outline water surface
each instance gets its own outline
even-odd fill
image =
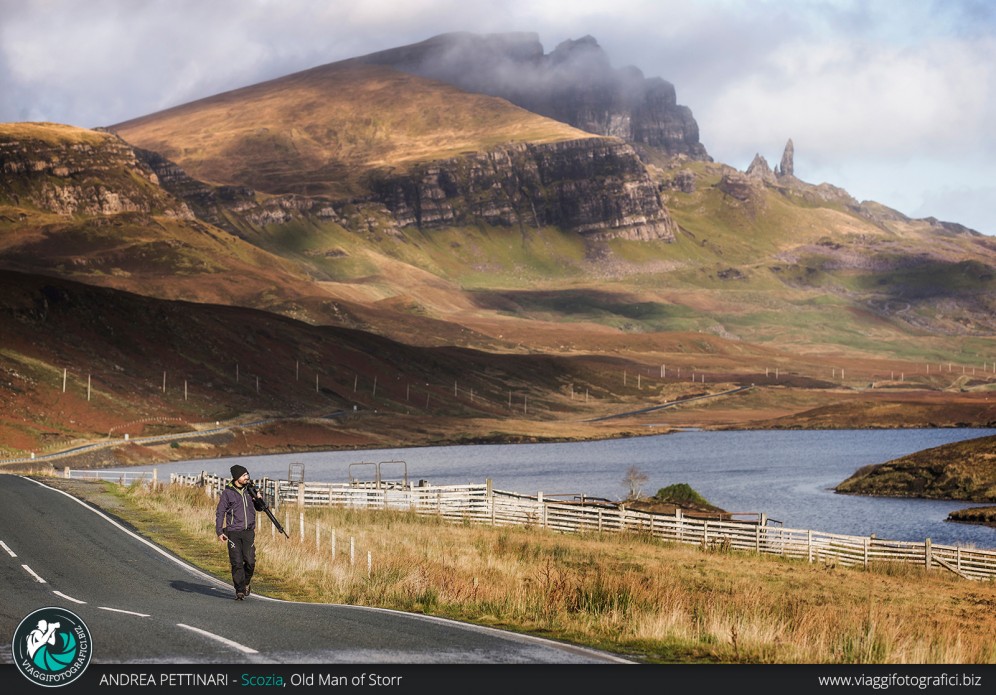
[[[977,505],[971,503],[838,495],[831,489],[861,467],[947,443],[994,434],[996,429],[910,429],[884,430],[679,432],[675,434],[575,443],[449,446],[288,454],[179,462],[157,466],[161,478],[171,471],[193,474],[203,471],[226,476],[233,462],[246,466],[254,477],[287,478],[289,463],[302,463],[307,481],[344,482],[349,479],[351,463],[404,460],[410,480],[426,479],[433,484],[482,483],[490,477],[496,489],[533,494],[577,493],[617,500],[626,495],[624,476],[631,465],[647,474],[646,495],[672,483],[688,483],[713,504],[734,512],[762,512],[787,527],[919,542],[929,536],[934,543],[974,545],[981,548],[996,548],[996,529],[944,521],[950,511]],[[399,478],[404,468],[399,464],[383,464],[384,478]],[[355,476],[372,479],[372,465],[353,468]],[[152,470],[150,465],[128,470]]]

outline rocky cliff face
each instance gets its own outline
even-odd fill
[[[239,226],[231,222],[230,213],[254,226],[259,227],[289,222],[304,215],[311,215],[323,219],[338,219],[338,214],[328,200],[297,195],[270,196],[259,200],[255,191],[249,186],[212,186],[191,177],[178,165],[157,152],[136,148],[135,152],[140,161],[154,172],[163,188],[189,205],[199,218],[236,234],[240,233]]]
[[[547,56],[535,33],[484,35],[459,33],[442,35],[418,44],[368,55],[357,60],[382,65],[447,82],[466,90],[502,97],[533,112],[559,120],[593,133],[621,138],[635,144],[652,147],[670,156],[683,154],[695,159],[712,161],[699,139],[698,127],[689,107],[678,105],[674,85],[659,78],[648,79],[635,67],[614,69],[597,41],[589,36],[564,42]]]
[[[341,207],[356,204],[372,206],[390,214],[397,226],[393,233],[400,233],[405,227],[436,228],[482,222],[498,226],[531,227],[557,226],[596,240],[616,238],[674,241],[676,226],[664,206],[658,188],[631,146],[616,139],[595,138],[557,143],[504,145],[490,151],[419,165],[404,174],[380,173],[372,175],[368,183],[371,194],[363,199],[340,201],[294,195],[258,198],[252,188],[237,186],[213,187],[191,178],[176,164],[154,152],[137,150],[140,160],[153,171],[164,188],[190,205],[200,218],[239,234],[233,217],[258,227],[284,223],[307,215],[348,225]]]
[[[15,205],[27,205],[61,215],[109,215],[126,212],[157,214],[185,219],[194,219],[188,207],[163,191],[155,173],[137,158],[133,149],[113,135],[89,132],[86,137],[53,137],[54,127],[27,124],[15,132],[0,130],[0,198],[5,198]]]
[[[620,238],[673,241],[676,227],[663,205],[657,188],[631,146],[615,139],[588,139],[540,145],[522,144],[499,147],[492,151],[419,166],[405,176],[384,176],[370,183],[378,200],[388,208],[401,226],[436,227],[483,222],[496,225],[528,227],[558,226],[595,239]]]

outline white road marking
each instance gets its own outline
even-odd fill
[[[22,568],[26,570],[30,575],[35,578],[36,581],[43,584],[47,582],[30,568],[27,564],[22,564]]]
[[[127,610],[101,606],[98,606],[99,609],[118,613],[122,613],[136,616],[141,617],[150,617],[150,614],[144,614]]]
[[[319,605],[332,606],[359,611],[367,611],[394,614],[416,620],[422,620],[451,625],[455,627],[504,638],[508,640],[542,645],[575,653],[590,654],[619,663],[634,663],[617,656],[571,645],[567,645],[538,637],[500,630],[433,616],[429,616],[388,609],[363,606],[347,606],[340,604],[318,604],[276,599],[253,593],[254,598],[280,603],[307,605],[314,607]],[[118,529],[180,566],[189,573],[207,581],[214,588],[223,587],[227,591],[231,591],[231,585],[216,578],[187,563],[126,528],[96,508],[66,492],[25,476],[18,477],[63,495],[109,522]],[[207,632],[185,625],[180,626],[224,642],[240,649],[246,649],[248,653],[259,653],[256,651]]]
[[[190,573],[216,586],[230,586],[223,582],[176,557],[144,538],[126,528],[110,517],[94,507],[66,492],[25,476],[18,476],[23,479],[63,495],[78,504],[104,519],[115,527],[186,570]]]
[[[0,541],[0,546],[8,553],[10,557],[15,558],[18,556],[2,541]]]
[[[72,602],[79,604],[86,604],[86,602],[69,596],[59,591],[52,590],[54,594]]]
[[[210,632],[184,624],[176,624],[180,627],[192,631],[236,649],[244,653],[257,655],[258,651],[246,646]]]

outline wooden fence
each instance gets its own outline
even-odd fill
[[[492,489],[490,480],[483,485],[457,485],[441,486],[362,482],[342,483],[292,482],[264,478],[257,483],[273,509],[289,504],[305,507],[328,506],[369,509],[393,509],[435,515],[454,521],[482,523],[494,526],[528,526],[568,533],[641,533],[670,542],[698,545],[705,549],[735,550],[771,554],[815,562],[867,567],[872,563],[898,562],[945,569],[967,579],[996,581],[996,551],[932,544],[929,538],[920,543],[774,527],[753,521],[718,520],[697,518],[682,514],[680,509],[671,515],[632,510],[607,502],[568,502],[545,499],[541,493],[534,497]],[[203,486],[216,497],[228,480],[204,473],[198,476],[170,475],[170,483]]]

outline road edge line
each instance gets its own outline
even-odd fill
[[[177,557],[145,538],[126,528],[118,522],[100,510],[67,492],[45,484],[32,478],[24,476],[18,476],[35,484],[63,495],[104,519],[121,531],[144,544],[153,550],[199,578],[207,580],[219,586],[228,587],[228,584],[208,574]]]

